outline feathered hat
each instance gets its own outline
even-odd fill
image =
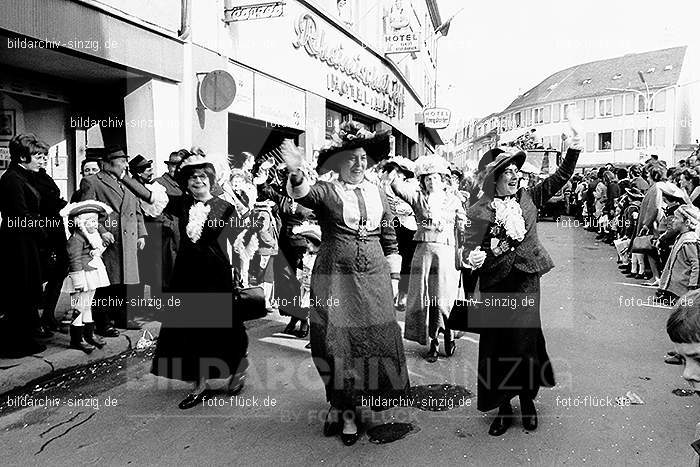
[[[438,174],[451,175],[451,171],[448,162],[442,157],[435,155],[426,155],[418,158],[415,162],[415,173],[417,177],[438,173]]]
[[[366,151],[368,158],[368,167],[377,163],[387,157],[390,151],[390,131],[386,130],[384,131],[372,132],[367,130],[365,126],[358,122],[350,120],[341,125],[338,132],[332,135],[330,143],[323,147],[319,152],[316,169],[320,175],[330,170],[338,171],[338,158],[331,157],[340,153],[358,148],[362,148]]]

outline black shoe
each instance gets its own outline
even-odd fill
[[[299,338],[305,338],[308,336],[309,332],[309,327],[308,323],[302,322],[302,323],[298,332],[296,332],[296,336]]]
[[[520,398],[522,418],[523,427],[528,431],[533,431],[537,429],[538,424],[538,420],[536,411],[534,403],[531,399],[523,399],[522,397]]]
[[[69,348],[83,351],[84,353],[89,354],[95,349],[95,347],[83,341],[83,326],[70,325],[70,336],[71,340],[70,343]]]
[[[436,340],[432,340],[434,341],[431,341],[430,349],[428,353],[425,358],[429,363],[433,363],[437,361],[439,356],[438,350],[439,344],[440,343]]]
[[[289,322],[282,332],[284,334],[292,335],[296,335],[297,334],[296,327],[296,323]]]
[[[504,434],[512,424],[513,412],[509,404],[508,408],[500,408],[498,414],[494,419],[492,423],[488,432],[492,436],[500,436]]]
[[[118,330],[113,327],[110,326],[102,329],[97,329],[96,328],[95,333],[103,337],[117,337],[121,334]]]
[[[329,437],[334,436],[340,433],[342,426],[339,420],[339,413],[331,407],[328,412],[323,428],[323,433],[325,437]],[[331,417],[332,413],[335,413],[335,417]],[[335,420],[331,420],[330,418],[335,418]]]
[[[341,433],[340,437],[342,441],[345,446],[351,446],[355,444],[359,438],[359,433],[349,434]]]
[[[94,323],[84,323],[83,330],[83,336],[86,342],[94,346],[99,349],[103,348],[106,343],[104,340],[94,334]]]
[[[351,434],[347,434],[342,432],[342,430],[340,436],[341,440],[345,446],[350,446],[355,444],[359,438],[359,427],[356,422],[356,432]],[[348,410],[344,412],[343,416],[344,420],[346,415],[350,415],[348,419],[356,420],[356,415],[354,410]]]
[[[451,357],[455,352],[456,347],[456,343],[453,338],[452,332],[449,330],[444,331],[444,343],[445,353],[447,357]]]
[[[178,405],[179,409],[185,410],[194,407],[202,402],[206,398],[212,394],[211,390],[206,389],[199,393],[189,393]]]

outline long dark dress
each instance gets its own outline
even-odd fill
[[[305,237],[293,233],[293,228],[313,219],[314,215],[313,211],[295,202],[285,193],[281,193],[268,185],[261,190],[261,197],[272,200],[277,204],[281,223],[280,233],[278,242],[279,252],[274,263],[274,292],[279,308],[280,315],[291,316],[301,319],[308,319],[308,308],[301,308],[301,284],[297,278],[297,269],[302,267],[301,262],[307,247]]]
[[[545,180],[530,188],[521,188],[514,197],[520,206],[525,223],[526,237],[511,250],[496,256],[491,249],[495,212],[493,205],[493,196],[485,195],[467,210],[468,226],[465,235],[464,246],[466,253],[480,246],[487,255],[484,264],[472,274],[479,278],[479,287],[482,302],[497,303],[504,306],[490,306],[484,310],[498,313],[492,322],[481,330],[479,343],[477,395],[477,408],[481,411],[492,410],[509,401],[516,395],[522,394],[534,399],[537,395],[540,387],[551,387],[556,384],[542,329],[540,314],[540,277],[555,266],[538,238],[536,225],[538,209],[566,183],[573,173],[580,151],[569,149],[563,162],[556,172]],[[512,300],[517,300],[517,305],[511,309]],[[471,294],[472,290],[465,290],[465,294]]]
[[[311,298],[310,331],[312,355],[318,371],[325,384],[327,399],[333,407],[345,409],[365,404],[379,410],[396,404],[396,398],[406,395],[409,383],[401,332],[394,313],[389,264],[384,256],[398,253],[391,215],[385,196],[377,186],[366,181],[356,189],[349,188],[340,182],[319,182],[310,187],[305,183],[289,192],[301,204],[314,210],[321,228],[323,240],[315,262],[311,280]]]
[[[237,372],[247,350],[248,340],[244,325],[232,308],[232,282],[231,263],[226,253],[226,241],[229,237],[229,230],[236,222],[231,220],[235,213],[234,207],[226,201],[215,197],[206,202],[211,209],[199,240],[195,243],[186,233],[190,209],[195,201],[188,195],[183,202],[183,208],[179,217],[180,235],[180,245],[171,282],[173,296],[182,300],[181,306],[165,310],[151,373],[169,378],[187,381],[198,381],[202,378],[225,378]]]

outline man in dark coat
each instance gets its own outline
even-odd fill
[[[47,348],[34,340],[33,332],[38,325],[38,306],[41,298],[42,284],[40,245],[46,241],[45,221],[40,213],[40,195],[32,183],[35,173],[39,170],[40,160],[47,158],[48,146],[33,135],[20,134],[14,137],[9,144],[11,165],[0,179],[0,214],[3,220],[0,224],[0,257],[2,261],[0,268],[0,296],[4,302],[0,314],[0,355],[7,358],[17,358],[42,352]]]
[[[178,212],[179,201],[182,197],[183,193],[175,177],[177,169],[182,160],[182,151],[177,151],[170,154],[169,159],[166,163],[168,171],[160,177],[156,178],[156,182],[164,186],[169,200],[168,204],[163,211],[161,216],[162,224],[162,277],[164,290],[169,290],[170,284],[170,277],[173,270],[180,241],[180,235],[178,221],[179,212]]]
[[[59,212],[67,203],[61,196],[60,190],[51,176],[46,171],[42,166],[38,172],[32,173],[33,183],[40,195],[40,211],[42,216],[46,221],[47,240],[40,247],[42,264],[43,281],[47,283],[44,291],[42,303],[43,312],[41,316],[41,325],[38,331],[39,337],[50,337],[52,331],[58,330],[58,324],[54,316],[55,308],[59,298],[63,281],[68,273],[68,258],[66,248],[66,240],[65,227]]]
[[[110,206],[114,210],[108,217],[99,219],[106,231],[105,235],[112,238],[113,242],[102,255],[111,285],[96,290],[95,299],[98,305],[103,304],[114,305],[102,308],[95,314],[96,332],[104,337],[114,337],[120,334],[108,322],[108,312],[112,314],[117,326],[123,328],[138,328],[137,324],[127,319],[126,312],[127,285],[140,284],[137,251],[144,248],[147,234],[142,213],[135,195],[120,183],[120,178],[126,176],[127,158],[125,153],[117,148],[105,151],[102,172],[86,177],[81,181],[80,189],[82,193],[81,200],[91,199],[100,201]]]

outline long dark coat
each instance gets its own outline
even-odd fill
[[[520,189],[515,196],[522,210],[526,231],[525,237],[512,251],[504,253],[497,257],[493,255],[490,245],[495,217],[491,196],[484,196],[467,210],[468,225],[464,245],[466,253],[480,246],[488,255],[482,267],[473,272],[479,277],[482,301],[498,302],[517,300],[517,305],[514,310],[508,306],[500,308],[496,306],[486,308],[501,312],[502,321],[493,321],[493,327],[482,329],[479,343],[477,408],[482,411],[489,411],[508,401],[517,394],[524,393],[534,399],[541,386],[550,387],[555,384],[554,376],[541,327],[540,310],[540,276],[552,269],[554,265],[549,255],[539,241],[536,226],[538,209],[566,184],[573,173],[580,151],[569,149],[563,162],[555,173],[533,187]]]
[[[232,275],[231,262],[226,253],[226,240],[231,241],[231,228],[235,223],[235,210],[233,206],[220,198],[214,197],[206,203],[211,208],[200,238],[194,243],[186,233],[186,227],[189,221],[189,210],[195,200],[188,196],[183,202],[179,221],[181,240],[171,284],[171,293],[182,301],[179,306],[164,312],[160,334],[153,362],[152,373],[172,379],[187,381],[198,381],[202,378],[224,378],[244,369],[239,367],[247,351],[248,340],[243,323],[232,308]]]
[[[162,223],[162,278],[164,290],[168,290],[171,277],[175,263],[180,240],[180,235],[178,221],[179,212],[176,211],[181,204],[180,200],[183,195],[181,188],[175,180],[167,173],[154,181],[164,186],[169,199],[169,203],[165,208],[159,219]]]
[[[32,185],[32,174],[14,162],[0,178],[0,213],[2,220],[0,227],[0,297],[7,301],[3,307],[9,318],[6,329],[1,329],[0,344],[11,350],[15,342],[30,341],[32,336],[32,327],[36,320],[36,309],[40,301],[42,288],[42,270],[40,256],[40,245],[46,241],[46,231],[40,211],[40,194]]]
[[[142,212],[136,196],[121,185],[116,178],[105,172],[100,172],[83,178],[80,185],[81,200],[90,199],[100,201],[110,206],[114,211],[108,216],[100,215],[100,224],[115,237],[115,242],[107,248],[102,256],[111,284],[136,284],[140,282],[138,267],[137,244],[138,238],[147,236]]]

